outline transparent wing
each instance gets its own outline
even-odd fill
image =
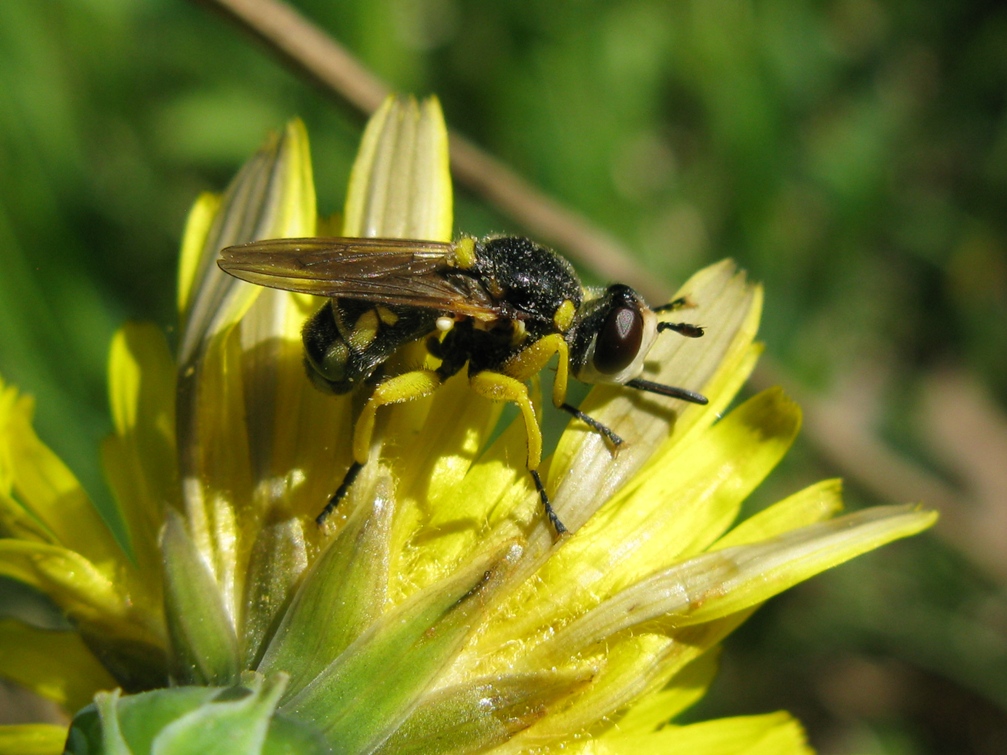
[[[238,278],[255,284],[289,291],[333,298],[350,298],[389,304],[441,310],[486,320],[502,316],[504,312],[474,277],[459,270],[452,264],[454,257],[454,244],[430,241],[374,238],[293,238],[260,241],[226,248],[221,252],[218,264],[222,270]]]

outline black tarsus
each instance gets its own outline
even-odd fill
[[[346,495],[364,464],[354,461],[349,468],[340,485],[331,497],[325,507],[315,520],[318,526],[322,526],[331,514]]]
[[[559,518],[552,507],[540,476],[536,470],[529,470],[534,482],[547,517],[551,523],[558,539],[569,532]]]
[[[625,441],[611,429],[599,421],[567,403],[563,403],[559,408],[569,413],[589,426],[595,431],[607,438],[614,448],[618,449]]]

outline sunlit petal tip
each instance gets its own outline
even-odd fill
[[[452,194],[448,164],[447,133],[439,103],[431,97],[419,105],[414,98],[391,96],[371,119],[365,133],[352,172],[346,200],[343,234],[347,236],[369,236],[450,241],[452,230]]]
[[[177,307],[179,314],[189,309],[192,290],[208,234],[221,205],[221,195],[204,192],[198,199],[190,210],[186,221],[179,259]]]
[[[182,297],[179,361],[182,366],[188,364],[212,335],[237,322],[250,306],[259,290],[223,273],[216,265],[219,251],[225,247],[261,239],[306,236],[314,235],[317,213],[307,133],[301,121],[292,121],[282,133],[273,137],[240,171],[219,201],[207,198],[198,203],[191,216],[180,270]]]
[[[717,541],[710,549],[714,550],[754,542],[762,541],[800,527],[829,519],[843,511],[842,482],[838,478],[821,481],[770,506],[738,524]]]

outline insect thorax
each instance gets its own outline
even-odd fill
[[[517,237],[499,237],[484,240],[476,244],[476,264],[473,271],[479,276],[482,285],[508,316],[524,321],[528,331],[536,335],[556,331],[554,322],[557,311],[567,302],[571,302],[574,310],[580,306],[583,295],[581,283],[569,262],[554,252],[525,238]]]

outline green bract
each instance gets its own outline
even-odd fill
[[[0,623],[0,672],[77,713],[68,743],[76,753],[480,752],[807,753],[800,726],[783,713],[679,726],[669,722],[700,697],[714,674],[719,642],[763,601],[802,579],[931,524],[935,516],[909,507],[883,507],[838,517],[841,490],[834,480],[812,486],[735,526],[743,500],[781,459],[800,427],[800,410],[777,389],[727,409],[756,361],[761,292],[725,261],[700,271],[682,287],[708,331],[703,339],[661,338],[650,354],[654,380],[699,389],[711,399],[706,407],[597,387],[582,407],[628,441],[616,456],[583,424],[572,421],[542,472],[556,509],[573,534],[556,543],[524,467],[524,430],[519,422],[492,440],[500,407],[471,395],[461,374],[427,399],[382,409],[373,457],[324,530],[312,521],[350,463],[353,398],[324,395],[312,388],[302,369],[300,326],[321,302],[238,282],[216,269],[217,250],[246,240],[315,234],[316,212],[306,133],[296,121],[247,163],[223,197],[203,196],[190,213],[180,264],[178,349],[174,357],[160,331],[148,325],[126,325],[111,345],[110,383],[115,432],[103,448],[104,463],[125,524],[128,552],[122,550],[73,477],[31,430],[32,401],[0,385],[0,572],[46,592],[67,615],[74,632],[47,632],[10,620]],[[348,190],[343,234],[450,240],[452,230],[446,130],[436,101],[389,100],[368,126]],[[59,752],[68,733],[59,726],[0,728],[0,752]],[[430,358],[419,345],[401,356],[407,366]]]

